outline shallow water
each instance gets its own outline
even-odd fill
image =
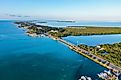
[[[76,45],[83,44],[85,44],[91,46],[96,46],[102,44],[111,44],[121,42],[121,34],[115,34],[111,35],[99,35],[85,36],[72,36],[64,37],[62,38]]]
[[[97,74],[104,70],[105,70],[105,68],[86,58],[69,49],[68,47],[61,43],[57,41],[55,41],[47,37],[41,38],[34,38],[26,36],[25,31],[22,29],[17,28],[15,24],[14,24],[10,21],[1,21],[0,24],[0,80],[76,80],[82,75],[84,75],[91,76],[93,79],[94,80],[98,79]]]

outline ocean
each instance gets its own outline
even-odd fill
[[[65,45],[57,41],[55,41],[47,37],[34,38],[32,37],[27,36],[24,29],[21,29],[16,26],[13,22],[14,21],[0,21],[0,80],[79,80],[77,79],[81,76],[87,76],[92,77],[93,80],[99,80],[97,74],[107,69],[105,68],[83,56],[78,54],[75,52],[71,50]]]

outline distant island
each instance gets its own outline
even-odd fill
[[[59,21],[59,20],[56,22],[66,22],[73,23],[77,21]]]
[[[37,23],[48,23],[44,21],[40,22]]]

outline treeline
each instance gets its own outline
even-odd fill
[[[61,37],[72,36],[86,35],[98,35],[111,34],[121,34],[121,28],[115,27],[86,27],[82,26],[84,27],[71,27],[63,28],[65,29],[61,32],[55,33],[55,36]]]
[[[91,46],[83,45],[79,45],[79,47],[88,51],[106,60],[120,67],[121,67],[121,43],[117,43],[113,44],[107,44],[96,46]]]

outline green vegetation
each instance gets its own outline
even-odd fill
[[[34,34],[32,33],[41,34],[48,33],[55,37],[63,37],[73,35],[71,36],[86,35],[90,35],[105,34],[121,34],[121,28],[115,27],[117,28],[111,27],[71,27],[61,28],[51,27],[47,26],[37,25],[33,23],[27,22],[17,22],[15,23],[19,25],[18,27],[26,28],[28,30],[27,33]],[[116,44],[111,44],[113,45],[109,44],[100,45],[98,46],[99,47],[95,46],[79,45],[79,47],[96,55],[110,62],[115,64],[116,65],[121,67],[121,43],[114,43]]]
[[[20,28],[26,28],[27,29],[27,33],[34,34],[32,33],[41,34],[48,33],[48,32],[52,34],[52,30],[54,32],[63,32],[65,30],[63,28],[59,28],[46,26],[42,25],[36,25],[35,23],[27,22],[15,22],[15,24],[18,24],[19,29]]]
[[[121,34],[121,28],[117,27],[65,27],[67,28],[63,28],[63,30],[56,32],[50,32],[51,35],[57,37],[61,37],[72,36],[87,35],[98,35],[113,34]],[[96,46],[95,46],[79,45],[79,47],[85,50],[90,52],[95,55],[100,57],[116,65],[121,67],[121,43],[116,43],[114,44],[107,44]]]
[[[79,47],[88,51],[106,60],[120,67],[121,67],[121,43],[117,43],[113,44],[107,44],[96,46],[91,46],[83,45],[79,45]]]
[[[50,33],[54,35],[52,36],[60,37],[73,36],[86,35],[96,35],[109,34],[121,34],[121,28],[115,27],[116,28],[112,27],[87,27],[81,26],[83,27],[72,27],[62,28],[65,30],[61,31],[57,32],[59,33]]]
[[[110,34],[121,34],[121,28],[117,27],[92,27],[80,26],[72,27],[60,28],[45,26],[41,25],[37,25],[33,23],[29,22],[15,22],[15,23],[20,25],[18,27],[22,28],[21,27],[28,29],[28,33],[35,33],[39,34],[48,33],[55,37],[61,37],[72,36],[87,35],[95,35]]]

